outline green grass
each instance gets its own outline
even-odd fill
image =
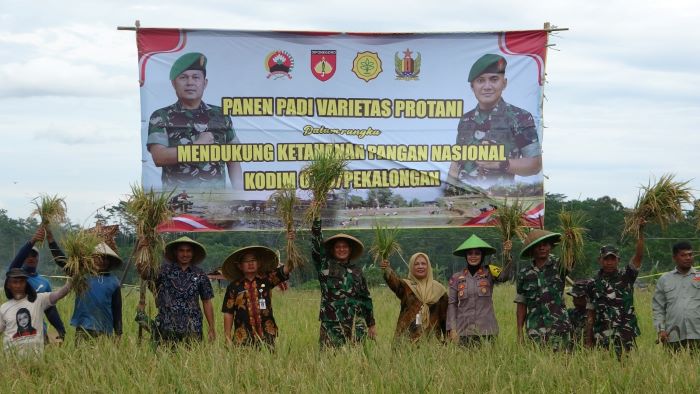
[[[392,347],[392,338],[400,303],[387,288],[372,289],[379,339],[364,346],[347,347],[334,352],[319,352],[318,341],[319,291],[291,291],[273,294],[275,313],[280,330],[276,352],[225,347],[222,336],[222,315],[216,311],[218,341],[172,351],[153,351],[146,341],[139,346],[136,340],[137,327],[133,321],[138,293],[125,291],[125,336],[118,342],[105,339],[75,347],[72,328],[63,346],[47,346],[43,360],[18,360],[5,357],[0,374],[0,392],[95,392],[100,393],[123,392],[163,393],[178,392],[332,392],[374,393],[429,392],[439,393],[460,392],[529,392],[588,393],[627,392],[650,393],[663,392],[690,393],[700,391],[700,355],[670,354],[654,343],[655,335],[651,326],[650,292],[639,290],[635,296],[642,333],[637,349],[620,364],[614,356],[602,351],[579,351],[572,355],[558,354],[528,346],[518,346],[515,339],[515,320],[514,287],[506,285],[496,288],[494,298],[501,334],[495,343],[471,349],[431,342],[415,346],[404,344]],[[64,300],[58,306],[65,321],[69,321],[73,300]],[[216,291],[215,310],[220,310],[222,291]]]

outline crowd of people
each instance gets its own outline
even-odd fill
[[[516,316],[517,338],[520,343],[530,342],[557,351],[571,351],[583,347],[613,349],[619,359],[634,348],[640,332],[634,305],[634,285],[642,262],[644,239],[642,230],[637,240],[634,256],[622,268],[620,251],[613,245],[602,246],[598,259],[601,270],[591,278],[575,281],[566,294],[567,269],[552,252],[561,240],[561,234],[539,229],[529,231],[519,256],[525,262],[515,273],[511,256],[512,242],[503,242],[503,255],[507,257],[503,268],[486,262],[497,249],[473,234],[455,249],[453,254],[464,259],[464,268],[450,276],[447,287],[434,279],[430,257],[421,251],[410,256],[407,277],[401,278],[385,259],[380,264],[387,285],[400,301],[400,311],[395,330],[395,339],[416,342],[426,337],[470,347],[495,340],[499,332],[493,301],[494,286],[514,279],[516,284]],[[357,262],[364,252],[363,242],[350,235],[341,233],[323,239],[320,219],[313,222],[311,233],[313,266],[317,272],[321,291],[319,342],[322,349],[335,348],[375,338],[377,334],[372,299],[362,268]],[[206,257],[206,247],[187,237],[182,237],[165,245],[162,265],[157,273],[143,278],[149,282],[154,293],[158,315],[152,320],[146,316],[143,303],[138,306],[137,322],[150,332],[156,346],[202,341],[204,337],[203,317],[207,323],[208,340],[216,339],[212,286],[206,274],[199,266]],[[39,246],[46,238],[54,262],[60,267],[65,267],[66,257],[48,229],[41,226],[8,266],[4,288],[8,301],[0,306],[0,332],[4,333],[4,350],[24,353],[29,350],[41,353],[47,338],[46,317],[62,340],[66,329],[54,305],[71,290],[71,280],[54,292],[48,281],[37,274]],[[224,294],[222,307],[225,341],[234,345],[274,347],[278,329],[273,313],[272,290],[289,279],[291,268],[280,263],[277,252],[265,246],[248,246],[232,252],[223,262],[222,273],[230,282]],[[658,279],[653,298],[653,322],[659,341],[672,349],[700,349],[700,274],[693,266],[693,250],[689,242],[678,242],[672,248],[676,268]],[[87,290],[76,295],[70,324],[75,327],[76,343],[100,336],[122,336],[122,308],[121,283],[111,272],[122,264],[121,258],[104,242],[95,247],[96,273],[87,279]],[[573,308],[566,309],[565,294],[572,296]]]

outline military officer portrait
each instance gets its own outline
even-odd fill
[[[239,162],[179,162],[177,149],[178,145],[217,145],[238,143],[230,117],[223,114],[221,107],[208,104],[203,101],[203,95],[208,83],[207,76],[207,57],[201,53],[193,52],[182,55],[172,65],[169,76],[177,101],[173,104],[153,112],[149,121],[147,148],[152,157],[154,164],[162,169],[162,186],[164,190],[179,189],[225,189],[227,176],[233,188],[238,190],[242,189],[242,170]]]
[[[468,82],[477,101],[476,107],[462,116],[459,122],[456,145],[479,145],[488,144],[503,145],[504,157],[499,160],[453,161],[449,170],[449,178],[453,183],[476,186],[486,189],[495,185],[508,185],[513,183],[515,176],[529,176],[538,174],[542,169],[541,147],[534,118],[528,111],[507,103],[502,96],[508,82],[505,74],[507,63],[505,58],[496,54],[485,54],[474,63],[469,71]]]

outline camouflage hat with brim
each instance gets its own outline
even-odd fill
[[[539,243],[545,241],[549,241],[555,246],[559,243],[561,238],[561,234],[539,229],[536,229],[529,232],[523,244],[523,249],[521,250],[520,257],[522,258],[529,257],[532,249]]]
[[[461,257],[465,257],[469,249],[480,249],[482,252],[482,256],[485,256],[496,253],[496,249],[487,243],[477,236],[473,234],[466,240],[457,248],[453,251],[453,255]]]
[[[507,63],[504,57],[496,54],[485,54],[476,61],[472,66],[469,73],[468,80],[469,83],[484,73],[497,73],[504,74]]]
[[[110,248],[107,244],[103,242],[97,245],[94,250],[94,253],[99,255],[107,259],[110,263],[110,270],[115,269],[122,265],[123,261],[114,250]]]
[[[240,264],[246,254],[250,253],[254,254],[258,263],[258,273],[263,274],[273,270],[279,265],[279,255],[273,250],[264,246],[247,246],[239,249],[230,254],[224,261],[222,266],[221,271],[225,278],[232,282],[235,282],[239,280],[244,276],[240,268]]]
[[[349,258],[349,260],[353,260],[361,256],[364,250],[364,246],[360,240],[350,235],[342,233],[340,233],[327,238],[324,242],[324,246],[326,250],[327,255],[332,256],[332,250],[333,246],[337,241],[341,240],[345,240],[350,245],[351,251]]]
[[[165,249],[164,255],[167,260],[174,263],[177,262],[177,256],[176,252],[179,245],[182,244],[187,244],[193,247],[193,253],[192,264],[199,264],[205,259],[206,255],[206,250],[203,245],[195,241],[188,237],[184,236],[166,244]]]
[[[170,81],[175,80],[179,75],[185,71],[190,70],[202,70],[206,76],[206,66],[207,60],[206,56],[201,53],[195,52],[191,52],[183,55],[174,62],[171,68],[170,73]]]

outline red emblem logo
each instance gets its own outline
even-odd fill
[[[334,74],[336,70],[336,50],[311,50],[311,57],[310,66],[312,74],[320,81],[324,82],[330,79]]]
[[[288,52],[281,50],[278,50],[271,52],[266,56],[265,65],[269,72],[267,78],[279,79],[285,76],[291,79],[291,75],[290,74],[294,66],[294,61],[292,57]]]

